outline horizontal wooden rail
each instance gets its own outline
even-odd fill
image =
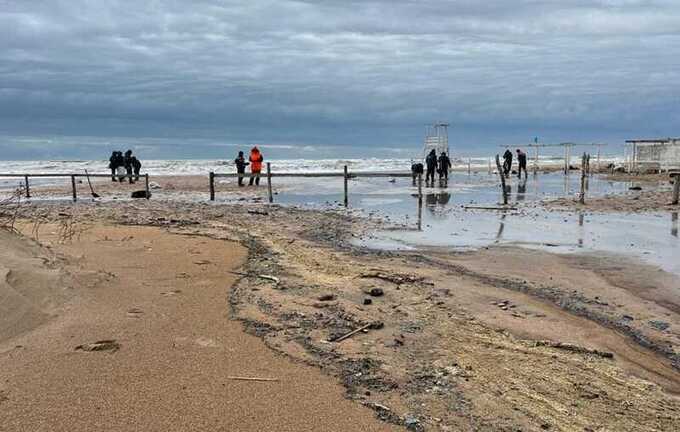
[[[44,174],[46,173],[32,174],[0,173],[0,177],[11,178],[23,178],[27,177],[46,178],[60,178],[81,177],[102,178],[110,177],[123,178],[136,177],[135,175],[121,174],[120,175],[116,174],[92,174],[72,173]],[[149,174],[140,174],[139,177],[143,177]]]
[[[146,199],[150,199],[149,177],[148,173],[139,175],[131,174],[95,174],[73,173],[57,173],[53,174],[45,173],[28,174],[12,173],[0,173],[0,178],[23,178],[25,183],[25,190],[26,198],[31,198],[29,180],[29,178],[70,178],[71,180],[73,202],[77,201],[77,187],[75,179],[84,177],[91,178],[116,178],[120,179],[131,178],[144,178],[145,182]]]
[[[368,178],[412,178],[415,186],[416,177],[410,172],[350,172],[345,164],[343,168],[343,172],[317,172],[307,173],[271,172],[271,166],[268,162],[266,173],[268,192],[268,202],[273,203],[272,180],[273,177],[306,178],[342,178],[344,182],[344,206],[348,207],[348,180],[361,177]],[[211,201],[215,201],[215,178],[249,178],[254,175],[251,173],[219,173],[209,172],[209,188]],[[422,192],[419,189],[419,196]]]
[[[346,173],[340,172],[301,173],[289,173],[281,172],[279,173],[274,172],[270,173],[271,177],[298,177],[316,178],[327,177],[331,178],[336,177],[343,178]],[[398,177],[411,178],[413,174],[402,172],[347,172],[347,178],[368,177],[385,177],[394,178]],[[213,173],[213,178],[235,178],[239,177],[248,178],[252,175],[249,173]]]

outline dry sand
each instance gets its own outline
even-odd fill
[[[438,250],[399,253],[367,251],[353,247],[348,240],[374,222],[353,218],[342,210],[323,212],[259,205],[212,205],[150,200],[133,202],[33,204],[26,207],[24,215],[63,225],[65,220],[78,219],[76,226],[95,222],[94,230],[83,233],[84,244],[99,242],[68,268],[71,274],[110,280],[96,283],[77,279],[76,286],[99,286],[97,297],[106,300],[92,320],[110,316],[104,329],[69,327],[75,338],[42,336],[56,345],[48,368],[39,352],[30,359],[38,364],[26,374],[17,366],[0,377],[16,377],[37,387],[56,381],[55,397],[75,398],[57,366],[66,358],[102,364],[100,358],[117,359],[140,353],[164,340],[158,351],[178,364],[175,354],[197,364],[176,376],[198,379],[217,366],[195,359],[196,345],[221,351],[210,342],[232,337],[229,320],[215,328],[224,307],[211,312],[187,311],[192,323],[186,323],[175,302],[204,280],[216,285],[215,256],[225,253],[222,263],[243,260],[242,276],[228,295],[233,317],[242,320],[248,333],[258,336],[271,350],[319,367],[324,374],[341,382],[354,405],[343,405],[341,392],[315,400],[360,413],[350,426],[338,424],[338,430],[365,430],[361,421],[369,422],[359,404],[369,407],[388,424],[408,425],[412,430],[559,431],[680,431],[680,278],[653,267],[618,258],[595,255],[564,256],[515,248],[485,248],[463,254]],[[129,374],[134,378],[105,409],[127,411],[127,399],[139,406],[151,403],[134,394],[134,384],[148,383],[158,395],[177,398],[171,413],[202,411],[191,402],[199,393],[210,412],[217,396],[211,389],[185,396],[185,389],[163,382],[165,393],[156,388],[157,375],[140,377],[112,362],[101,377],[125,384]],[[98,229],[136,233],[136,225],[161,226],[183,237],[167,236],[182,257],[168,258],[172,264],[163,266],[159,257],[144,267],[132,252],[151,256],[158,250],[145,235],[109,235],[112,245]],[[123,344],[116,354],[72,352],[75,345],[113,337]],[[149,277],[155,288],[138,287],[145,296],[116,304],[139,277]],[[231,354],[247,365],[273,355],[253,341],[262,351]],[[113,277],[94,270],[109,268],[104,259],[114,246],[120,264]],[[249,249],[237,259],[222,250],[233,247],[234,239]],[[157,326],[144,327],[140,324],[156,307],[161,311]],[[60,315],[27,335],[44,333],[66,318]],[[203,310],[220,302],[201,303],[203,298],[218,295],[212,291],[191,297]],[[268,383],[244,386],[245,392],[261,388],[265,396],[277,388]],[[55,247],[67,256],[79,256],[77,243]],[[244,373],[271,375],[271,367],[249,369],[237,363]],[[339,343],[333,339],[368,325],[372,326]],[[117,319],[136,327],[114,334]],[[207,243],[213,254],[193,256],[191,250],[202,251]],[[245,408],[277,406],[269,401],[238,407]],[[305,378],[333,384],[307,370]],[[175,346],[172,351],[164,351],[172,334]],[[232,282],[221,268],[219,281]],[[88,308],[78,308],[78,316],[89,316]],[[159,296],[174,289],[183,290],[173,296]],[[11,349],[11,356],[25,355],[25,351]],[[257,428],[259,418],[243,424]],[[152,424],[169,424],[160,417]],[[187,388],[201,388],[197,380]],[[189,262],[186,270],[176,263]],[[114,286],[113,294],[103,287]],[[209,374],[213,377],[234,371]]]
[[[30,241],[1,232],[2,265],[12,272],[0,289],[4,309],[0,340],[0,431],[185,431],[206,430],[243,431],[392,430],[396,428],[375,419],[371,411],[344,399],[343,388],[316,368],[293,363],[268,349],[258,338],[245,334],[241,324],[230,319],[227,298],[234,276],[228,272],[243,265],[247,251],[235,243],[196,237],[173,235],[157,228],[92,225],[74,241],[59,245],[56,225],[43,225],[41,239],[63,257],[64,270],[41,264],[44,256],[52,256],[50,251],[40,249]],[[118,350],[88,352],[75,347],[104,340],[115,340]],[[262,382],[230,380],[230,376],[274,378],[278,381]],[[63,285],[64,271],[70,275],[70,283]],[[4,308],[14,312],[7,319]]]

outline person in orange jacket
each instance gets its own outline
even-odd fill
[[[251,149],[249,159],[251,166],[251,175],[249,185],[252,186],[254,182],[259,186],[260,175],[262,167],[263,159],[262,154],[256,146]]]

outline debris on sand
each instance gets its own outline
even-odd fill
[[[120,349],[120,345],[117,341],[112,339],[113,340],[103,340],[92,343],[88,343],[75,347],[75,351],[93,352],[106,351],[110,351],[114,352]]]
[[[613,353],[602,351],[590,349],[571,344],[559,342],[545,341],[538,341],[534,343],[536,347],[542,346],[554,348],[568,351],[576,353],[583,354],[593,355],[604,358],[611,359],[614,357]]]

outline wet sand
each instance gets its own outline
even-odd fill
[[[229,317],[228,292],[235,276],[228,272],[244,264],[246,250],[231,242],[170,234],[159,228],[111,226],[93,223],[71,242],[59,243],[57,225],[41,226],[41,241],[64,259],[63,271],[69,273],[73,284],[61,287],[71,298],[50,309],[50,316],[36,321],[29,313],[15,319],[23,328],[3,326],[0,338],[0,430],[5,431],[240,430],[244,431],[395,430],[399,428],[375,420],[371,411],[344,399],[342,387],[313,367],[294,363],[266,348],[260,340],[245,333],[241,324]],[[31,251],[35,278],[47,271],[37,264],[42,254],[30,240],[9,238],[2,233],[2,251]],[[229,379],[233,376],[271,378],[277,381],[258,382]],[[26,268],[4,260],[2,265],[21,270],[21,278],[32,278]],[[101,344],[102,351],[90,351],[92,342],[111,340],[109,345]],[[1,294],[8,292],[3,284]]]

